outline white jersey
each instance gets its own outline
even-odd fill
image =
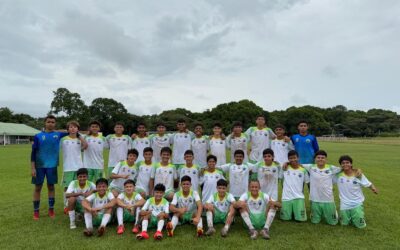
[[[336,176],[335,181],[337,184],[339,192],[340,204],[340,210],[346,210],[355,208],[363,204],[364,200],[364,196],[362,191],[362,187],[369,187],[373,184],[363,175],[359,178],[352,176],[347,176],[343,171]]]
[[[265,193],[269,195],[274,201],[278,200],[278,185],[280,174],[282,170],[280,165],[278,163],[274,162],[273,162],[271,166],[266,166],[265,162],[261,162],[256,165],[255,166],[253,171],[257,173],[257,177],[260,183],[260,190]]]
[[[138,151],[138,155],[137,162],[144,160],[143,156],[143,152],[144,148],[149,147],[151,147],[151,143],[149,138],[147,137],[139,138],[141,137],[136,137],[132,142],[132,148],[136,149]]]
[[[336,167],[332,165],[325,165],[323,169],[318,168],[316,164],[303,164],[303,167],[307,169],[309,173],[310,177],[310,200],[316,202],[322,202],[329,203],[334,202],[333,189],[333,180],[336,174],[340,172],[341,168]]]
[[[66,194],[81,193],[86,193],[91,191],[96,190],[96,185],[93,183],[89,181],[86,181],[84,187],[80,187],[78,179],[73,181],[71,181],[66,191]],[[85,197],[83,195],[81,195],[77,197],[77,199],[80,203]]]
[[[134,180],[136,179],[137,173],[137,168],[135,164],[131,166],[129,166],[126,160],[118,163],[115,167],[112,172],[113,174],[122,175],[129,175],[128,179],[122,178],[113,179],[110,184],[110,188],[115,188],[121,191],[123,190],[125,181],[129,179]]]
[[[287,170],[281,172],[281,176],[283,180],[282,199],[282,201],[289,201],[295,199],[304,199],[304,183],[309,183],[309,175],[306,169],[300,166],[297,169],[293,168],[289,165],[287,169]]]
[[[275,139],[271,141],[271,149],[273,150],[274,154],[274,160],[281,164],[281,165],[287,162],[288,162],[288,153],[290,150],[294,150],[294,146],[292,142],[291,141],[287,142],[286,142],[283,140]]]
[[[106,140],[110,149],[109,156],[108,167],[114,167],[117,163],[126,159],[128,150],[131,149],[132,141],[130,137],[126,135],[116,136],[118,135],[113,134],[106,136]]]
[[[156,163],[155,168],[155,170],[150,178],[154,179],[154,186],[158,184],[162,184],[166,187],[166,191],[173,190],[174,188],[174,181],[177,180],[177,173],[174,165],[170,164],[166,166],[162,166],[160,163]]]
[[[160,162],[161,160],[161,155],[160,157],[161,150],[162,148],[171,146],[170,137],[172,135],[168,134],[163,134],[165,135],[161,136],[158,134],[153,134],[149,136],[150,139],[150,143],[153,150],[153,161],[156,162]]]
[[[172,200],[171,205],[173,205],[177,207],[178,208],[187,208],[187,212],[192,213],[196,211],[197,209],[197,202],[200,201],[200,197],[198,193],[198,192],[191,190],[187,196],[184,196],[183,192],[181,189],[180,191],[175,193]]]
[[[63,171],[66,172],[73,171],[77,171],[78,169],[83,167],[83,164],[81,154],[81,141],[77,138],[72,138],[68,136],[66,136],[62,138],[60,142],[63,154]]]
[[[186,163],[185,165],[178,170],[178,178],[180,179],[184,176],[188,176],[191,178],[192,190],[198,192],[199,186],[199,180],[200,170],[199,166],[195,165],[194,165],[191,167],[187,167]]]
[[[226,164],[226,150],[227,146],[226,145],[226,141],[221,139],[222,138],[215,139],[217,138],[212,138],[209,140],[210,154],[211,154],[217,157],[217,161],[216,165],[219,166]]]
[[[268,127],[261,129],[261,130],[256,127],[251,127],[245,132],[250,138],[251,146],[251,150],[250,154],[249,159],[250,160],[254,162],[258,162],[262,160],[263,156],[262,153],[264,149],[270,148],[271,144],[271,141],[275,136],[274,132],[269,128]]]
[[[149,195],[149,183],[152,175],[154,175],[155,168],[155,164],[153,163],[149,165],[146,164],[145,161],[141,161],[136,164],[137,172],[138,170],[136,186],[137,189],[141,189],[145,191],[146,195]]]
[[[132,193],[131,197],[128,197],[126,193],[124,192],[120,194],[119,194],[117,198],[121,200],[125,205],[133,205],[137,202],[143,199],[143,197],[139,194],[135,192]]]
[[[207,170],[205,170],[203,174],[200,178],[200,185],[203,185],[202,192],[202,200],[203,204],[206,203],[209,198],[216,192],[217,192],[217,184],[218,180],[223,179],[225,179],[223,173],[219,170],[215,169],[215,171],[211,172]]]
[[[230,163],[217,167],[229,175],[229,183],[230,193],[235,197],[239,197],[244,193],[248,191],[248,190],[250,171],[253,171],[254,167],[255,166],[249,163],[243,163],[242,165],[238,165],[231,163]]]
[[[110,192],[107,191],[103,197],[100,197],[98,193],[94,193],[87,197],[86,196],[86,200],[90,203],[92,208],[100,208],[112,201],[114,199],[114,195]],[[103,209],[98,212],[98,213],[103,214],[105,211],[105,209]]]
[[[201,168],[205,168],[207,165],[207,155],[209,148],[208,136],[203,136],[199,138],[197,138],[197,137],[193,139],[191,143],[193,152],[194,154],[194,163],[200,167]]]
[[[239,200],[242,201],[246,202],[247,205],[249,209],[250,214],[260,215],[261,214],[265,214],[270,198],[268,195],[260,191],[257,198],[252,197],[250,192],[247,192],[242,195],[241,196]]]
[[[231,153],[230,152],[231,158],[231,162],[234,162],[234,152],[237,150],[243,150],[244,154],[244,162],[246,162],[248,161],[248,157],[247,153],[248,149],[249,137],[247,134],[243,133],[240,133],[242,134],[238,137],[235,137],[235,136],[231,134],[226,138],[227,146],[230,149]]]
[[[223,199],[221,200],[218,194],[218,192],[217,192],[210,196],[206,203],[214,205],[213,206],[215,210],[216,208],[219,212],[224,213],[228,213],[231,205],[236,201],[232,194],[228,193],[225,193],[225,195]]]
[[[104,169],[104,159],[103,154],[104,148],[108,148],[108,144],[106,140],[106,138],[101,135],[96,136],[90,135],[86,135],[85,139],[88,145],[87,149],[84,150],[83,157],[83,164],[85,168],[90,169]]]
[[[194,137],[194,133],[189,131],[188,133],[184,132],[184,133],[177,132],[172,135],[171,138],[171,144],[173,144],[173,152],[172,163],[175,164],[184,164],[185,162],[184,158],[184,154],[186,151],[191,149],[191,142]]]
[[[156,217],[161,213],[163,212],[168,215],[169,213],[169,205],[168,201],[164,198],[157,204],[154,197],[148,199],[142,208],[143,211],[151,211],[152,216]]]

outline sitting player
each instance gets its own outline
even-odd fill
[[[76,212],[83,214],[83,210],[81,201],[93,193],[96,189],[96,185],[88,180],[88,170],[85,168],[80,168],[77,172],[77,180],[71,181],[67,189],[66,193],[68,212],[70,220],[70,229],[76,229],[75,218]]]
[[[221,231],[221,236],[226,237],[235,214],[235,210],[234,206],[235,202],[233,195],[227,192],[227,188],[228,184],[226,180],[220,179],[216,184],[218,192],[214,193],[207,201],[205,205],[208,229],[206,233],[209,236],[215,233],[215,228],[214,230],[213,224],[221,223],[225,224]]]
[[[138,156],[138,151],[135,149],[129,149],[128,152],[127,156],[127,160],[119,162],[113,169],[110,177],[112,180],[110,184],[110,189],[114,196],[117,197],[119,193],[122,193],[124,189],[124,182],[128,179],[134,180],[136,178],[137,174],[137,168],[135,164],[135,162]]]
[[[98,233],[98,236],[102,236],[105,232],[105,228],[111,217],[112,208],[114,207],[116,202],[112,193],[108,191],[108,182],[105,178],[101,178],[96,181],[96,188],[97,192],[92,194],[86,198],[82,201],[82,205],[85,210],[84,216],[85,220],[86,228],[84,231],[85,236],[93,236],[93,226],[99,226],[97,233]]]
[[[157,227],[157,230],[153,237],[157,240],[161,240],[163,237],[162,230],[166,219],[168,219],[169,209],[169,204],[167,200],[163,197],[165,193],[165,186],[162,184],[157,184],[154,188],[154,197],[148,199],[142,209],[140,213],[142,220],[142,232],[136,235],[136,239],[148,239],[149,237],[147,231],[148,227],[152,228],[153,227]],[[150,219],[150,224],[148,223]]]
[[[145,201],[141,195],[135,191],[135,182],[129,179],[124,182],[124,192],[118,195],[117,199],[117,203],[118,207],[116,211],[117,213],[118,226],[117,230],[117,234],[123,234],[125,230],[124,224],[122,223],[127,222],[134,223],[134,228],[133,226],[132,232],[136,234],[139,232],[138,222],[139,218],[140,208],[144,205]]]

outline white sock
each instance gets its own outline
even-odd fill
[[[164,220],[159,220],[157,226],[157,231],[160,231],[161,232],[163,228],[164,224]]]
[[[75,211],[73,210],[68,212],[69,214],[70,221],[71,225],[73,223],[75,223]]]
[[[241,216],[243,219],[245,223],[251,231],[252,230],[254,229],[254,227],[251,222],[249,215],[247,212],[243,212],[242,211]]]
[[[208,228],[214,227],[213,226],[213,216],[211,211],[207,211],[206,213],[207,223]]]
[[[107,214],[104,214],[101,222],[101,226],[104,226],[105,227],[109,221],[111,217],[111,214],[105,213]]]
[[[266,222],[264,227],[265,229],[269,229],[269,228],[271,225],[274,219],[276,212],[276,210],[271,208],[268,212]]]
[[[178,217],[174,215],[172,218],[171,222],[173,226],[173,229],[174,231],[179,221],[179,218]]]
[[[92,216],[92,214],[88,212],[86,212],[85,211],[84,216],[86,227],[88,229],[93,229]]]
[[[148,220],[146,219],[142,221],[142,231],[143,231],[147,232],[148,224]]]
[[[64,207],[65,209],[68,205],[68,201],[66,197],[66,193],[64,191],[63,194]]]
[[[135,221],[135,225],[138,225],[139,220],[140,216],[140,213],[141,209],[140,208],[136,208],[136,214]]]
[[[123,208],[119,207],[118,206],[116,213],[117,211],[117,216],[118,224],[119,226],[123,225]]]
[[[203,222],[201,217],[200,217],[197,227],[197,229],[203,229]]]

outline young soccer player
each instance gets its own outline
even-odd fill
[[[169,163],[172,152],[171,148],[166,147],[166,148],[161,149],[161,161],[155,165],[155,170],[151,176],[150,185],[154,185],[161,184],[165,187],[165,197],[168,201],[172,201],[174,193],[174,186],[176,182],[177,184],[178,178],[176,169],[174,165]],[[152,193],[152,187],[151,190]]]
[[[281,178],[283,179],[282,200],[282,207],[280,211],[280,218],[283,220],[292,220],[292,214],[295,220],[301,222],[306,221],[307,219],[304,197],[304,183],[309,183],[309,175],[306,169],[301,166],[298,161],[298,154],[295,150],[291,150],[288,154],[289,163],[286,169],[281,174]]]
[[[138,153],[136,149],[128,149],[127,159],[118,163],[113,170],[111,176],[112,181],[110,184],[110,189],[114,196],[117,197],[124,189],[124,182],[128,179],[135,180],[138,172],[137,166],[135,164],[136,160],[138,156]]]
[[[140,208],[144,205],[145,201],[141,195],[135,191],[135,181],[129,179],[124,182],[124,192],[118,195],[117,199],[117,203],[118,207],[116,211],[117,213],[118,226],[117,230],[117,234],[123,234],[125,230],[124,223],[125,222],[135,223],[133,227],[132,232],[136,234],[139,232],[138,222],[139,218]]]
[[[195,138],[191,141],[192,148],[194,155],[194,164],[198,165],[201,168],[205,168],[207,165],[207,155],[209,148],[209,144],[208,140],[209,140],[208,136],[204,135],[203,134],[203,125],[201,124],[196,124],[194,127]]]
[[[151,177],[153,174],[154,176],[155,166],[157,164],[152,161],[153,155],[153,149],[150,147],[146,147],[143,151],[144,161],[139,161],[136,165],[138,171],[137,178],[137,189],[136,187],[137,192],[141,194],[143,198],[145,198],[149,196],[152,190]]]
[[[244,151],[243,152],[245,153],[244,162],[248,162],[248,154],[247,156],[249,138],[247,134],[243,133],[242,134],[243,128],[243,126],[241,122],[235,122],[233,125],[233,129],[231,134],[226,138],[227,146],[231,151],[231,162],[234,162],[234,152],[239,149]]]
[[[144,123],[139,123],[137,127],[137,131],[138,133],[134,139],[132,143],[132,148],[136,149],[139,153],[137,160],[137,162],[141,161],[144,159],[143,156],[143,149],[147,147],[151,147],[151,142],[148,136],[147,135],[146,127]]]
[[[205,209],[207,210],[206,214],[208,229],[205,235],[209,236],[215,233],[215,230],[213,226],[215,224],[221,223],[225,224],[221,231],[221,236],[226,237],[235,214],[235,210],[234,205],[236,201],[233,196],[233,195],[227,192],[227,188],[228,184],[226,180],[220,179],[217,183],[217,188],[218,192],[214,193],[207,201],[205,205]]]
[[[165,193],[165,186],[162,184],[156,184],[154,188],[154,197],[148,199],[142,209],[140,213],[142,220],[142,232],[136,235],[136,239],[148,239],[149,237],[147,230],[149,226],[151,228],[156,226],[157,230],[155,234],[154,234],[153,238],[160,241],[163,237],[162,231],[165,222],[168,218],[169,210],[169,204],[167,200],[163,197]]]
[[[183,176],[181,179],[181,190],[174,194],[173,200],[170,205],[170,211],[174,214],[172,218],[171,223],[167,225],[168,235],[170,237],[172,237],[174,233],[173,233],[180,219],[182,224],[187,223],[192,223],[196,226],[197,230],[197,236],[199,237],[203,235],[203,225],[201,216],[202,210],[202,204],[198,192],[191,189],[191,178],[188,176]]]
[[[362,174],[360,177],[356,177],[357,173],[353,168],[353,160],[349,155],[344,155],[339,158],[339,162],[343,171],[337,175],[335,181],[338,187],[340,200],[340,219],[341,225],[347,225],[352,224],[358,228],[365,228],[366,226],[363,204],[364,200],[364,196],[362,191],[362,187],[368,187],[373,192],[377,195],[378,191],[374,185]]]
[[[210,154],[214,155],[216,156],[218,160],[217,162],[217,166],[220,166],[226,164],[226,148],[227,148],[225,139],[222,138],[222,125],[219,123],[215,123],[213,126],[213,134],[210,138],[209,142],[210,146]]]
[[[314,160],[314,156],[317,151],[319,150],[319,146],[316,137],[308,133],[308,129],[309,127],[307,122],[303,120],[298,123],[297,127],[299,133],[292,136],[291,139],[294,145],[295,149],[299,154],[300,159],[299,160],[300,164],[312,164]]]
[[[271,208],[276,211],[280,206],[280,203],[272,200],[268,195],[260,191],[260,184],[258,180],[251,180],[250,185],[250,191],[243,194],[235,205],[240,211],[242,217],[246,225],[249,229],[251,239],[256,239],[258,234],[257,230],[262,229],[260,233],[264,239],[270,239],[269,230],[274,218],[275,213],[270,213]]]
[[[193,132],[187,130],[186,124],[185,120],[181,119],[177,121],[177,129],[178,131],[173,134],[170,138],[171,138],[171,144],[173,144],[173,149],[172,162],[175,166],[177,170],[178,169],[183,165],[185,164],[184,155],[185,151],[191,149],[191,142],[194,137],[195,137],[193,133]]]
[[[171,135],[165,133],[166,131],[166,127],[164,123],[160,122],[157,125],[156,130],[157,128],[157,133],[149,136],[152,148],[153,148],[153,161],[156,162],[160,162],[161,160],[161,149],[165,147],[170,147],[171,145],[171,138],[170,140]]]
[[[103,154],[104,148],[108,148],[108,144],[104,136],[102,136],[99,132],[101,128],[101,123],[98,121],[91,121],[89,124],[89,134],[84,137],[88,145],[86,149],[83,154],[83,163],[84,167],[88,170],[88,180],[92,182],[96,182],[96,180],[103,177],[104,161]]]
[[[200,177],[200,185],[202,185],[202,203],[205,204],[213,195],[213,194],[217,192],[217,182],[222,179],[226,179],[225,178],[221,170],[216,169],[216,165],[217,159],[214,155],[209,155],[207,158],[207,167]]]
[[[198,192],[199,186],[199,182],[200,168],[197,164],[193,164],[193,159],[194,159],[192,150],[187,150],[184,155],[185,161],[186,161],[185,165],[181,167],[178,171],[178,178],[180,178],[184,176],[189,176],[191,179],[191,186],[192,190]]]
[[[108,182],[105,178],[101,178],[96,181],[96,188],[97,192],[92,194],[84,199],[82,202],[82,205],[85,210],[84,216],[85,220],[86,228],[84,231],[84,235],[89,237],[93,235],[93,226],[99,226],[97,232],[98,236],[102,236],[105,232],[106,225],[110,221],[112,209],[115,205],[116,201],[112,193],[108,191]]]
[[[289,138],[285,136],[285,127],[282,125],[277,125],[274,131],[276,135],[276,138],[271,141],[271,149],[273,150],[275,157],[274,156],[275,161],[282,165],[283,164],[287,162],[288,162],[288,153],[290,150],[294,150],[294,148],[293,144]]]
[[[131,138],[127,135],[123,135],[124,129],[124,124],[121,122],[116,122],[114,129],[115,134],[111,134],[106,137],[106,140],[110,149],[109,156],[107,177],[110,178],[113,170],[117,163],[126,159],[126,156],[129,149],[131,149],[132,143],[132,142]]]
[[[49,209],[48,213],[51,218],[55,217],[54,209],[55,197],[55,189],[54,184],[57,184],[58,180],[57,173],[57,168],[59,161],[59,156],[60,140],[69,133],[66,133],[55,131],[56,125],[56,118],[52,115],[48,115],[44,122],[45,130],[35,135],[32,146],[31,159],[31,168],[32,184],[35,184],[33,195],[33,207],[34,211],[33,216],[34,221],[39,219],[40,197],[44,179],[47,178],[48,200]]]
[[[67,189],[66,193],[68,212],[70,220],[70,229],[75,229],[76,227],[75,220],[76,212],[83,214],[82,200],[89,196],[96,191],[96,185],[88,180],[88,170],[85,168],[80,168],[77,172],[77,180],[71,181]]]
[[[247,129],[245,133],[249,136],[251,145],[250,156],[249,154],[249,159],[251,163],[256,163],[262,160],[262,153],[264,149],[270,148],[271,142],[271,140],[275,138],[276,136],[272,130],[272,129],[266,126],[266,121],[264,116],[263,115],[259,115],[256,119],[256,126],[251,127]]]

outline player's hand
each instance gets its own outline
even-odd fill
[[[137,138],[137,134],[135,133],[134,132],[131,136],[132,139],[136,139]]]
[[[159,218],[160,220],[165,218],[166,216],[167,215],[163,212],[162,212],[158,214],[157,216],[158,220]]]
[[[200,217],[199,219],[196,215],[196,217],[192,219],[193,224],[196,225],[199,223]]]
[[[288,143],[289,141],[290,143],[290,137],[286,136],[284,137],[284,141]]]
[[[123,176],[124,179],[128,179],[130,175],[128,174]]]
[[[32,167],[31,172],[31,176],[35,178],[36,178],[36,168]]]
[[[378,190],[373,184],[371,187],[372,192],[375,192],[373,193],[378,194]]]
[[[93,192],[86,192],[81,194],[85,197],[86,197],[90,196],[92,193]]]
[[[289,162],[284,162],[286,163],[282,164],[282,168],[285,172],[288,168]]]

